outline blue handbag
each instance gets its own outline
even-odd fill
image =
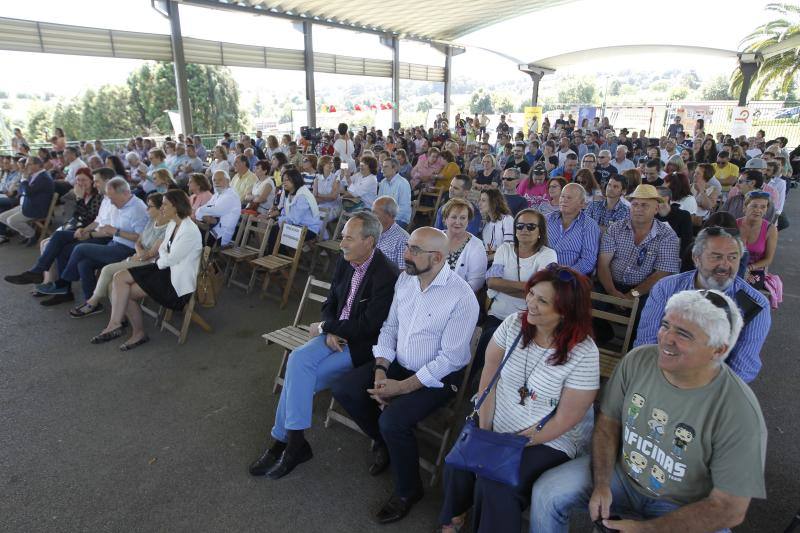
[[[500,433],[481,429],[476,422],[479,409],[499,378],[503,367],[515,349],[522,335],[520,332],[498,368],[494,376],[476,404],[472,413],[467,417],[466,422],[459,436],[445,459],[446,464],[458,469],[468,471],[482,477],[514,487],[518,486],[522,452],[530,439],[520,435],[511,433]],[[554,408],[537,426],[539,430],[556,413]]]

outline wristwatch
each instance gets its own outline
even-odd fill
[[[120,234],[120,230],[118,227],[115,231],[114,236],[118,237]]]
[[[323,321],[321,322],[320,322],[318,326],[319,332],[320,335],[324,334],[323,329],[324,324],[325,322]]]

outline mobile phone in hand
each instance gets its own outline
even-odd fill
[[[615,533],[619,531],[619,530],[606,527],[603,523],[603,517],[593,522],[596,531],[600,533]],[[612,520],[619,520],[622,518],[617,515],[612,515],[607,519]]]
[[[346,162],[342,162],[340,165],[340,169],[343,170],[344,170],[348,168],[348,164]]]

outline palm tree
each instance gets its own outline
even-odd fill
[[[766,49],[779,45],[790,38],[800,36],[800,5],[771,3],[767,5],[766,9],[778,13],[780,17],[756,28],[753,32],[742,40],[741,45],[746,47],[744,51],[749,52],[762,52]],[[755,95],[758,99],[764,94],[768,86],[775,82],[780,82],[780,88],[782,92],[787,93],[791,90],[794,77],[800,72],[800,46],[795,46],[777,54],[765,57],[753,81],[753,86],[759,85]],[[742,73],[738,66],[731,76],[731,94],[738,94],[742,85]]]

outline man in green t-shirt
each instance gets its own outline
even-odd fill
[[[592,455],[573,460],[546,472],[534,485],[531,506],[531,533],[567,532],[570,510],[588,504],[591,519],[602,520],[604,527],[625,532],[720,531],[740,524],[744,519],[751,498],[765,498],[764,469],[767,431],[759,405],[751,389],[723,362],[741,331],[742,319],[734,302],[720,291],[682,291],[669,298],[658,334],[658,345],[644,345],[633,350],[620,362],[602,394],[601,411],[594,429]]]

